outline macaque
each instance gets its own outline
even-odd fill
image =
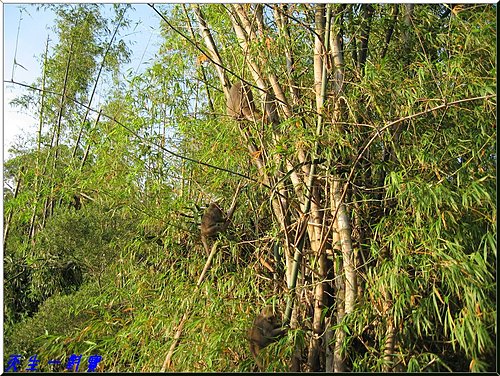
[[[241,189],[241,182],[237,188],[230,208],[226,216],[216,203],[211,203],[205,211],[201,219],[201,236],[202,242],[207,253],[207,255],[211,252],[208,244],[208,238],[212,238],[219,233],[225,231],[229,225],[233,214],[236,208],[236,199]]]
[[[207,239],[213,237],[218,233],[224,231],[228,227],[229,223],[224,216],[221,210],[216,203],[211,203],[204,213],[201,220],[201,236],[202,242],[208,254],[210,252]]]
[[[286,328],[282,327],[280,321],[274,312],[272,306],[267,306],[262,309],[261,313],[257,315],[250,330],[248,332],[248,338],[250,342],[250,351],[256,362],[258,367],[262,370],[263,366],[257,357],[259,353],[263,348],[276,341],[286,333]]]
[[[68,205],[69,208],[73,207],[76,210],[80,210],[82,205],[81,204],[81,199],[79,195],[78,194],[74,194],[72,198],[72,200]]]
[[[250,121],[261,121],[262,116],[256,109],[253,99],[252,91],[248,85],[247,85],[239,81],[232,85],[229,92],[229,96],[227,100],[227,114],[237,120],[241,120],[246,119]]]

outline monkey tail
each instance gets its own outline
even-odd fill
[[[255,343],[251,342],[250,343],[250,351],[255,361],[256,365],[256,367],[254,367],[254,372],[259,371],[263,371],[264,369],[264,367],[262,363],[258,357],[259,348]]]
[[[262,371],[260,372],[264,371],[264,367],[262,363],[258,358],[257,356],[254,357],[255,361],[257,370],[255,371]]]
[[[205,235],[202,235],[201,238],[203,245],[205,249],[205,251],[207,255],[207,257],[210,253],[210,250],[207,239]]]

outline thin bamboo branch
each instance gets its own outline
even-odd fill
[[[82,171],[85,164],[88,158],[89,153],[91,145],[91,144],[92,143],[88,142],[80,165],[80,171]],[[99,112],[95,121],[93,129],[96,129],[100,119],[102,112],[102,110]]]
[[[181,320],[178,326],[171,345],[162,366],[160,372],[164,372],[171,367],[172,363],[172,358],[174,351],[177,346],[185,324],[191,312],[191,306],[195,303],[196,295],[204,279],[214,257],[217,250],[218,242],[217,240],[213,245],[204,267],[198,279],[195,289],[189,299],[192,299]]]
[[[121,25],[121,22],[125,14],[125,10],[120,16],[120,18],[117,24],[103,56],[91,94],[88,103],[89,104],[82,120],[80,130],[73,150],[72,157],[73,158],[75,157],[85,126],[85,122],[88,116],[93,99],[96,92],[100,77],[103,69],[105,65],[107,56],[111,48],[112,44]]]
[[[41,97],[39,119],[39,126],[37,136],[37,151],[35,163],[35,179],[34,186],[35,198],[33,203],[32,214],[30,220],[29,234],[29,238],[33,246],[34,244],[35,232],[36,214],[41,194],[39,191],[39,188],[44,177],[44,173],[42,174],[39,173],[40,165],[40,160],[41,144],[43,123],[43,119],[45,99],[45,91],[41,91]],[[42,77],[42,90],[45,89],[47,65],[49,38],[47,38],[45,51],[44,56],[44,67]]]
[[[70,47],[69,47],[63,84],[62,93],[60,97],[60,101],[56,125],[52,134],[51,147],[54,151],[54,156],[52,161],[52,165],[50,189],[50,193],[46,199],[45,204],[43,218],[45,224],[46,219],[53,214],[55,203],[55,199],[54,194],[55,188],[54,175],[56,171],[59,152],[59,142],[62,125],[62,119],[65,107],[66,93],[71,62],[73,50],[73,41],[71,41]],[[49,153],[46,162],[48,163]]]
[[[4,224],[4,233],[3,246],[4,250],[6,249],[7,241],[10,229],[10,225],[12,220],[13,215],[13,211],[14,210],[10,209]],[[13,198],[17,198],[18,195],[20,190],[22,178],[24,170],[24,166],[22,166],[19,171],[18,173],[16,185]]]

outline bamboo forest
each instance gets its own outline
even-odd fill
[[[221,4],[74,4],[36,4],[54,13],[52,38],[40,41],[44,51],[36,58],[41,72],[31,83],[6,76],[3,84],[18,88],[22,94],[5,104],[31,115],[33,130],[11,148],[3,163],[3,366],[5,371],[195,372],[497,372],[496,361],[496,223],[496,42],[497,4],[308,4]],[[132,57],[132,45],[128,42],[138,7],[159,25],[153,30],[159,41],[141,71],[126,68]],[[4,61],[8,72],[13,61]]]

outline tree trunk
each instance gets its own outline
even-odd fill
[[[3,247],[5,250],[6,246],[8,237],[13,214],[13,210],[11,209],[10,209],[5,222],[4,227],[4,234]],[[14,200],[18,196],[21,184],[23,174],[24,170],[24,167],[21,167],[18,174],[17,178],[16,187],[14,191]]]

